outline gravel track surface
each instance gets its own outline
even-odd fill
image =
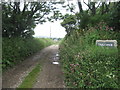
[[[2,87],[5,88],[15,88],[19,86],[27,75],[28,75],[29,71],[30,73],[34,67],[39,63],[41,63],[42,67],[42,69],[37,78],[37,80],[33,88],[64,88],[65,86],[64,87],[64,82],[63,73],[62,73],[60,64],[56,65],[51,63],[54,61],[55,61],[56,54],[58,53],[58,49],[60,47],[57,45],[52,45],[43,49],[39,52],[35,54],[32,56],[31,56],[19,64],[15,66],[15,67],[8,70],[4,72],[3,71],[2,78]],[[59,60],[56,59],[58,62]]]

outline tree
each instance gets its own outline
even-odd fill
[[[112,8],[112,9],[109,14],[110,14],[110,18],[108,23],[110,27],[112,27],[114,31],[118,31],[119,33],[120,29],[120,1],[115,3],[114,4]]]
[[[83,29],[88,30],[86,29],[90,27],[89,26],[93,27],[97,25],[98,23],[102,22],[106,22],[109,27],[112,27],[114,31],[119,31],[120,29],[120,18],[118,17],[120,17],[119,13],[120,15],[119,10],[120,12],[119,8],[120,4],[119,4],[120,2],[113,3],[111,2],[87,2],[89,3],[83,2],[88,6],[88,10],[84,10],[83,12],[82,7],[81,1],[80,3],[79,0],[78,0],[78,4],[80,12],[79,13],[75,13],[75,15],[73,15],[74,17],[74,19],[70,20],[72,19],[69,17],[71,17],[70,15],[68,16],[69,18],[65,18],[63,22],[61,23],[63,27],[67,28],[66,29],[66,32],[69,33],[73,30],[75,29],[73,28],[81,30]],[[75,22],[73,23],[72,24],[72,20]],[[71,21],[71,24],[70,22]]]
[[[80,1],[78,0],[77,0],[79,9],[80,14],[81,13],[83,13],[82,5]]]
[[[1,27],[3,27],[2,31],[3,37],[25,37],[23,38],[29,37],[33,37],[31,36],[35,33],[34,32],[33,30],[38,23],[42,23],[46,21],[47,20],[51,21],[53,19],[57,19],[63,16],[61,14],[58,10],[53,4],[57,4],[58,3],[46,2],[24,2],[23,7],[23,9],[20,8],[20,2],[11,2],[9,3],[2,3],[2,14],[3,18],[2,16],[3,26]],[[46,16],[51,12],[53,12],[53,16],[49,17]],[[59,2],[58,4],[60,4]]]
[[[98,3],[96,2],[92,2],[89,0],[88,0],[88,4],[85,2],[84,1],[84,0],[82,1],[86,4],[91,12],[92,13],[90,14],[94,16],[96,13],[97,8],[100,6],[101,2],[99,2],[97,6],[94,6]]]
[[[64,16],[64,20],[61,24],[66,30],[67,34],[69,35],[72,30],[76,29],[76,19],[75,15],[71,15],[67,14]]]

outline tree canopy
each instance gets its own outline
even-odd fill
[[[99,22],[104,22],[110,27],[108,28],[112,28],[113,31],[118,31],[119,33],[120,27],[120,11],[119,13],[120,9],[120,1],[118,2],[99,2],[101,1],[97,2],[87,2],[89,3],[84,2],[84,0],[83,1],[84,3],[88,8],[87,10],[83,10],[83,8],[81,2],[79,2],[79,0],[78,1],[78,4],[79,12],[74,14],[74,15],[66,15],[64,16],[65,18],[61,24],[66,30],[69,35],[71,31],[76,29],[83,30],[90,27],[90,26],[93,27],[97,26],[97,24],[101,23]],[[74,28],[72,27],[73,25],[74,27]],[[65,17],[67,16],[67,18]],[[72,26],[71,24],[72,22]]]
[[[78,1],[78,5],[79,11],[78,13],[74,12],[74,7],[76,7],[72,4],[64,5],[63,3],[65,2],[24,2],[21,6],[21,3],[19,2],[6,2],[2,3],[2,36],[11,38],[12,37],[25,37],[23,38],[31,37],[34,33],[34,28],[35,28],[37,24],[41,23],[41,24],[47,21],[51,21],[52,22],[55,20],[60,19],[64,19],[62,23],[60,24],[64,27],[65,27],[67,33],[69,33],[74,29],[84,29],[88,27],[89,26],[96,26],[99,22],[103,21],[106,22],[109,27],[112,27],[114,31],[119,31],[120,29],[120,12],[119,14],[120,8],[120,2],[108,2],[110,3],[104,2],[87,2],[89,3],[84,2],[84,3],[88,8],[87,10],[83,10],[83,8],[81,2]],[[58,8],[57,9],[56,4],[62,4],[60,5],[64,8],[68,7],[67,10],[69,10],[75,14],[73,15],[66,14],[64,17]]]
[[[33,37],[31,36],[35,33],[34,32],[33,30],[38,23],[43,23],[47,21],[47,20],[49,21],[53,21],[53,19],[58,20],[56,19],[62,18],[62,14],[59,11],[54,5],[55,4],[60,4],[63,2],[59,3],[61,2],[56,3],[48,2],[25,2],[23,3],[23,7],[21,10],[21,3],[19,2],[8,2],[10,3],[5,2],[7,3],[2,3],[2,22],[3,20],[2,25],[3,23],[2,27],[2,31],[3,37],[22,37],[26,38],[27,37]],[[50,18],[50,16],[48,17],[46,16],[50,14],[51,11],[53,14]]]

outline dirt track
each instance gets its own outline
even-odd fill
[[[11,69],[10,69],[7,71],[3,73],[2,82],[2,87],[5,88],[14,88],[18,87],[31,70],[37,65],[35,64],[41,63],[42,67],[42,71],[40,72],[36,82],[33,88],[62,88],[66,87],[64,85],[63,75],[61,70],[60,65],[55,65],[51,63],[54,61],[55,56],[58,51],[58,45],[54,45],[50,46],[42,50],[34,55],[30,57],[26,60],[24,61],[20,64]]]

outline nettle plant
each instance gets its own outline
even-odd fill
[[[89,26],[89,29],[86,29],[86,31],[84,35],[85,39],[85,42],[89,44],[90,45],[94,45],[97,39],[98,40],[113,40],[111,39],[116,40],[118,40],[118,37],[116,36],[118,36],[116,32],[112,30],[114,29],[113,28],[108,26],[105,22],[100,22],[97,26],[93,27]]]
[[[113,29],[113,27],[109,27],[105,22],[101,21],[97,26],[94,27],[98,30],[99,30],[112,31]]]
[[[77,32],[75,32],[65,40],[61,43],[62,47],[60,47],[60,52],[61,60],[65,77],[65,81],[67,86],[73,88],[78,88],[82,87],[87,88],[97,88],[101,87],[108,88],[117,88],[119,87],[118,78],[118,52],[117,48],[111,48],[101,47],[95,46],[95,42],[94,41],[98,39],[115,39],[117,38],[113,31],[106,30],[98,30],[93,27],[86,31],[85,31],[84,35],[78,35],[78,38],[74,38],[77,36],[73,35]],[[103,29],[105,25],[104,25],[100,27],[103,27]],[[75,39],[72,39],[73,38]]]

